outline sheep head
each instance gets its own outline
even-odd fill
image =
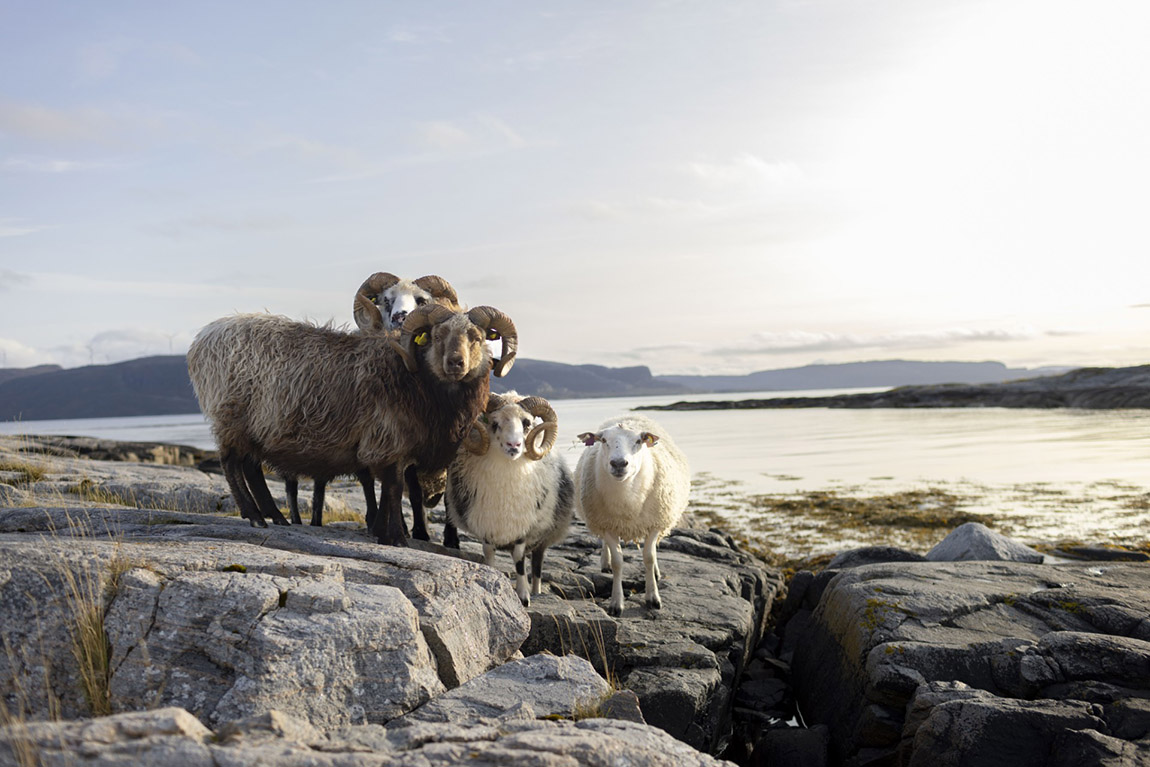
[[[375,331],[400,327],[408,315],[418,307],[432,303],[438,303],[454,310],[459,310],[457,293],[448,281],[436,275],[427,275],[414,280],[401,279],[393,274],[384,272],[377,272],[364,281],[357,292],[353,303],[353,315],[357,326],[363,331]]]
[[[466,313],[456,312],[437,304],[429,304],[418,308],[405,319],[397,339],[392,339],[392,344],[402,357],[409,371],[416,372],[422,359],[434,376],[447,381],[460,381],[487,374],[491,360],[491,355],[486,340],[502,339],[502,357],[494,362],[497,376],[510,368],[517,346],[517,336],[514,325],[507,315],[491,307],[477,307]]]
[[[530,460],[540,460],[548,454],[554,445],[558,434],[557,416],[548,402],[540,397],[520,397],[512,391],[504,395],[491,395],[486,411],[475,423],[463,443],[466,450],[476,455],[485,455],[490,447],[492,434],[497,435],[500,447],[512,461],[524,455]],[[543,419],[542,423],[531,426],[537,417]]]
[[[578,439],[589,447],[603,444],[596,458],[604,469],[616,480],[626,481],[634,477],[640,470],[646,457],[645,451],[656,446],[660,440],[658,435],[648,431],[638,431],[627,428],[620,423],[595,433],[588,432],[578,435]]]

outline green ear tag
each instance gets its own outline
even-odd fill
[[[415,344],[419,346],[422,346],[427,344],[429,340],[429,336],[427,332],[422,332],[416,336],[414,340]]]

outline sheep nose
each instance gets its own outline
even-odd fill
[[[624,458],[625,459],[614,459],[610,460],[610,467],[614,470],[620,471],[625,470],[628,464],[628,460]]]
[[[465,368],[465,364],[463,356],[460,354],[453,354],[448,356],[445,363],[445,368],[450,372],[462,372]]]
[[[510,441],[506,441],[506,445],[508,448],[517,449],[522,446],[522,441],[512,441],[508,440]]]
[[[408,315],[408,311],[399,311],[391,314],[391,321],[393,325],[397,326],[403,323]]]

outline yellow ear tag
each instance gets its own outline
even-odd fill
[[[429,336],[427,332],[422,332],[415,337],[414,341],[416,345],[421,346],[426,345],[429,341]]]

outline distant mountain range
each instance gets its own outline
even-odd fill
[[[509,376],[491,381],[493,392],[512,390],[554,399],[600,397],[666,395],[720,392],[837,389],[947,383],[991,383],[1066,372],[1070,367],[1030,369],[1010,368],[998,362],[919,362],[899,360],[820,365],[757,372],[742,376],[653,376],[646,366],[614,368],[597,365],[575,365],[518,358]],[[51,365],[20,369],[0,369],[0,420],[38,420],[192,413],[200,411],[188,377],[184,356],[149,357],[113,364],[64,369]]]

